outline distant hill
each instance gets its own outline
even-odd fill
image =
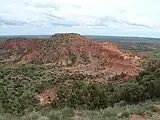
[[[122,72],[127,73],[132,76],[137,75],[140,70],[140,58],[130,53],[125,53],[118,49],[117,46],[109,42],[100,41],[96,41],[89,38],[90,37],[85,37],[78,34],[73,33],[69,33],[67,34],[56,34],[44,40],[37,40],[22,38],[18,38],[8,39],[5,44],[1,45],[0,50],[0,62],[19,63],[26,63],[31,62],[43,64],[49,64],[54,66],[58,66],[73,73],[100,74],[98,75],[102,74],[107,76],[107,77],[116,75],[117,74],[121,74]]]
[[[90,35],[86,35],[86,37],[88,37],[92,39],[101,40],[106,40],[117,41],[126,42],[124,41],[130,42],[128,41],[135,42],[148,42],[152,43],[155,42],[159,42],[160,44],[160,38],[156,38],[144,37],[134,37],[120,36],[102,36]]]
[[[116,40],[120,41],[122,40],[127,41],[125,40],[130,41],[128,40],[133,41],[153,41],[151,40],[156,41],[160,41],[160,38],[145,37],[134,37],[120,36],[107,36],[93,35],[84,35],[84,36],[92,39],[105,40],[114,40],[112,41]],[[0,41],[2,38],[8,39],[15,38],[28,38],[33,39],[44,38],[48,38],[52,36],[53,35],[1,35],[0,37]]]

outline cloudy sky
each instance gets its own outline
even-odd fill
[[[100,35],[113,35],[136,36],[160,37],[160,0],[1,0],[0,7],[0,35],[15,35],[38,34],[36,35],[43,34],[51,34],[63,32],[76,32],[81,34]]]

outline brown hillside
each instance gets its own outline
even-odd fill
[[[60,66],[65,70],[77,73],[95,74],[96,75],[106,75],[108,76],[123,73],[121,72],[127,73],[130,75],[137,75],[140,69],[139,65],[141,64],[139,62],[140,58],[136,56],[129,53],[125,53],[119,50],[116,45],[112,44],[113,43],[96,41],[84,37],[78,34],[69,33],[71,34],[69,34],[56,34],[47,40],[41,40],[19,39],[12,39],[8,40],[4,46],[0,48],[0,60],[1,62],[5,62],[24,63],[33,61],[35,62],[39,62],[45,64],[50,64],[58,66]]]

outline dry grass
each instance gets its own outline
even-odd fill
[[[77,110],[69,108],[58,109],[44,110],[36,112],[35,111],[28,113],[27,113],[23,116],[20,117],[5,113],[1,113],[0,116],[0,120],[142,120],[159,120],[160,116],[160,110],[159,112],[157,107],[156,110],[158,111],[152,112],[154,111],[152,106],[159,106],[160,104],[159,102],[154,102],[156,103],[150,102],[146,102],[138,105],[131,105],[121,106],[118,104],[114,107],[109,107],[103,110],[97,110],[92,111],[86,110]]]

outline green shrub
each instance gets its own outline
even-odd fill
[[[145,110],[141,108],[140,107],[137,111],[136,110],[134,114],[141,115],[145,115]]]
[[[121,116],[123,118],[128,118],[130,115],[130,113],[128,112],[123,112]]]
[[[54,114],[54,113],[50,115],[49,115],[48,119],[49,117],[49,120],[60,120],[60,115]]]
[[[120,106],[121,107],[127,105],[127,102],[125,101],[121,101],[117,103],[116,102],[115,106]]]
[[[151,105],[146,108],[146,109],[151,111],[154,112],[160,112],[160,106],[155,105]]]
[[[41,73],[37,73],[37,71],[44,70],[44,68],[35,66],[29,64],[28,66],[26,65],[24,65],[18,68],[11,68],[1,69],[0,72],[0,100],[5,111],[6,112],[8,112],[16,114],[24,114],[27,109],[34,110],[37,105],[37,101],[38,102],[35,98],[36,93],[37,95],[37,88],[38,84],[44,85],[42,80],[41,79],[44,75]],[[45,89],[44,87],[43,89]]]
[[[132,82],[126,82],[122,84],[118,87],[117,92],[119,92],[120,96],[120,99],[127,102],[133,103],[143,100],[143,96],[144,90],[142,86],[138,85],[138,83]]]
[[[103,114],[103,118],[108,117],[112,117],[117,116],[115,115],[117,114],[112,111],[104,111]]]
[[[150,111],[146,111],[146,115],[150,117],[154,116],[152,115],[154,114]]]
[[[74,108],[92,109],[102,109],[107,107],[108,105],[113,104],[114,104],[115,100],[113,99],[115,98],[114,95],[112,88],[106,85],[94,82],[90,82],[88,85],[88,82],[80,80],[75,80],[71,82],[71,85],[61,87],[58,93],[58,97],[59,99],[56,104],[57,106],[61,106],[62,107],[66,106]]]
[[[63,118],[69,118],[74,116],[74,109],[70,108],[64,108],[61,112],[63,116]]]

